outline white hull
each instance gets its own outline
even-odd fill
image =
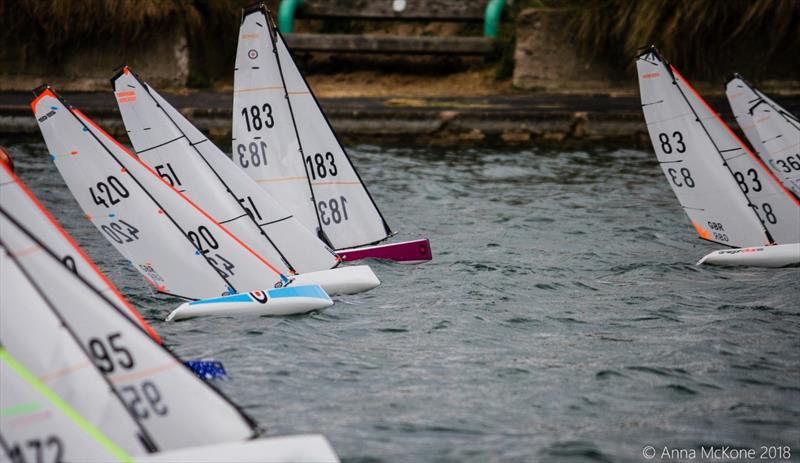
[[[249,441],[228,443],[162,452],[144,456],[136,457],[134,461],[138,463],[182,463],[186,462],[201,463],[215,463],[223,461],[233,463],[255,463],[259,462],[280,463],[339,463],[339,458],[325,437],[321,435],[298,435],[281,437],[265,438]]]
[[[321,271],[304,273],[293,277],[293,280],[288,287],[292,287],[296,285],[319,285],[330,295],[341,295],[354,294],[370,290],[380,285],[380,281],[369,266],[363,265],[358,266],[350,266]]]
[[[168,315],[166,321],[181,320],[203,316],[221,315],[225,316],[240,315],[251,315],[255,316],[266,315],[277,316],[301,314],[330,307],[334,303],[323,289],[316,285],[293,285],[289,287],[270,289],[263,291],[257,291],[188,302],[181,305]]]
[[[713,252],[707,255],[698,261],[697,265],[743,266],[766,267],[774,268],[800,265],[800,243],[778,245],[753,247],[722,250]]]

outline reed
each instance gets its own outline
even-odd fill
[[[718,77],[719,70],[737,67],[739,71],[753,75],[761,75],[770,62],[778,67],[772,71],[797,75],[797,71],[792,71],[791,56],[800,56],[800,2],[793,0],[574,0],[535,3],[571,8],[574,12],[567,27],[576,43],[582,50],[596,57],[630,65],[638,48],[654,43],[678,67],[700,78]]]

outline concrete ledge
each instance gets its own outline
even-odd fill
[[[612,145],[620,147],[650,146],[638,97],[559,95],[502,95],[485,98],[342,98],[322,99],[321,104],[338,134],[348,141],[447,146],[510,144],[517,145],[566,144],[575,146]],[[175,105],[196,125],[212,137],[226,151],[230,150],[232,99],[231,93],[199,92],[186,95],[164,94],[165,98]],[[40,139],[38,128],[28,105],[32,98],[29,93],[0,93],[0,138],[22,137],[36,140]],[[115,135],[126,141],[124,128],[111,92],[98,93],[64,93],[65,99]],[[720,111],[728,123],[736,127],[724,97],[710,98],[710,104]],[[800,107],[800,97],[786,97],[779,101],[790,111],[797,112]]]

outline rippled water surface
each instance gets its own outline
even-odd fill
[[[588,152],[394,149],[354,146],[350,152],[388,221],[406,239],[430,236],[435,261],[417,267],[370,262],[384,284],[369,293],[342,298],[326,312],[287,318],[210,318],[170,324],[161,321],[179,301],[153,296],[143,280],[85,219],[40,144],[12,146],[20,175],[178,354],[187,358],[212,357],[223,361],[232,378],[217,384],[272,434],[322,432],[346,461],[641,461],[642,447],[698,448],[702,445],[788,445],[800,455],[800,270],[697,268],[693,263],[715,247],[696,238],[650,153],[628,150]]]

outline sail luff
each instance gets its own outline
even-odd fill
[[[270,14],[270,13],[262,7],[259,11],[263,13],[266,20],[272,49],[276,62],[290,116],[295,137],[298,147],[298,153],[301,160],[305,159],[305,155],[291,101],[287,87],[277,48],[276,34],[277,30]],[[316,196],[306,164],[303,161],[303,167],[312,201],[315,216],[317,220],[318,232],[318,237],[325,243],[333,248],[336,248],[331,242],[324,230],[317,206]]]
[[[22,181],[4,163],[0,163],[0,166],[17,187],[40,214],[75,253],[78,257],[112,294],[116,303],[122,306],[140,325],[157,342],[161,344],[161,339],[152,327],[145,321],[141,315],[126,299],[119,290],[97,266],[94,262],[64,229],[52,215],[38,200]],[[16,208],[23,205],[15,204]]]
[[[315,103],[318,110],[322,116],[328,129],[334,138],[349,164],[376,211],[380,217],[385,230],[386,236],[378,240],[367,243],[362,243],[361,246],[373,245],[379,243],[396,234],[396,232],[393,232],[366,185],[363,181],[358,170],[352,162],[338,135],[334,130],[326,114],[323,110],[312,88],[303,74],[299,73],[302,80],[309,94]],[[275,28],[276,37],[280,37],[281,41],[285,44],[285,40],[279,30]],[[294,61],[294,57],[291,50],[286,46],[287,55]],[[344,246],[337,249],[342,249],[354,246]]]
[[[733,178],[734,174],[716,141],[698,115],[690,101],[676,81],[676,87],[697,119],[700,125],[711,143],[722,160],[722,164],[728,171]],[[671,74],[681,79],[694,96],[711,114],[715,116],[718,120],[739,143],[741,146],[741,141],[733,133],[719,118],[716,113],[676,69],[669,63],[667,67]],[[767,228],[763,219],[755,212],[753,204],[748,195],[739,189],[748,207],[760,224],[770,244],[774,244],[775,241]],[[745,147],[744,147],[747,153],[753,154]]]
[[[153,442],[162,442],[161,449],[176,448],[210,442],[220,442],[228,438],[251,438],[258,434],[257,424],[235,404],[211,384],[201,380],[170,350],[151,342],[144,331],[129,318],[105,296],[80,275],[69,273],[50,249],[21,224],[8,217],[23,239],[33,243],[43,251],[43,260],[29,260],[29,267],[41,269],[44,262],[55,264],[54,271],[61,273],[63,278],[74,278],[81,293],[77,295],[87,306],[82,309],[65,302],[60,308],[58,303],[50,302],[50,310],[60,319],[88,358],[94,358],[84,349],[80,338],[96,339],[105,338],[106,333],[119,333],[117,348],[126,350],[129,362],[127,366],[116,360],[117,365],[101,373],[122,403],[127,403],[119,396],[118,389],[128,393],[131,386],[141,388],[147,399],[146,387],[149,383],[163,404],[164,414],[159,414],[152,402],[153,411],[142,415],[141,427],[160,431],[149,435]],[[202,421],[186,422],[196,415],[194,400],[200,401],[207,416]],[[36,279],[54,280],[63,283],[57,275],[27,275],[32,284],[37,285]],[[91,313],[92,321],[81,319],[76,314]],[[131,405],[130,416],[135,417],[141,412]],[[17,244],[25,248],[30,248],[17,237]],[[191,399],[180,397],[179,394],[193,394]],[[69,318],[75,326],[75,330],[65,321]],[[18,266],[26,272],[26,265],[20,262]],[[70,318],[63,312],[76,311]],[[221,420],[219,424],[209,421],[214,418]],[[176,424],[181,422],[183,429],[177,429]],[[99,368],[95,362],[90,362],[93,368]],[[26,255],[25,259],[33,259],[34,255]],[[0,209],[0,214],[6,218],[6,213]],[[172,430],[170,434],[165,434],[167,429]],[[114,344],[108,341],[113,350]]]

